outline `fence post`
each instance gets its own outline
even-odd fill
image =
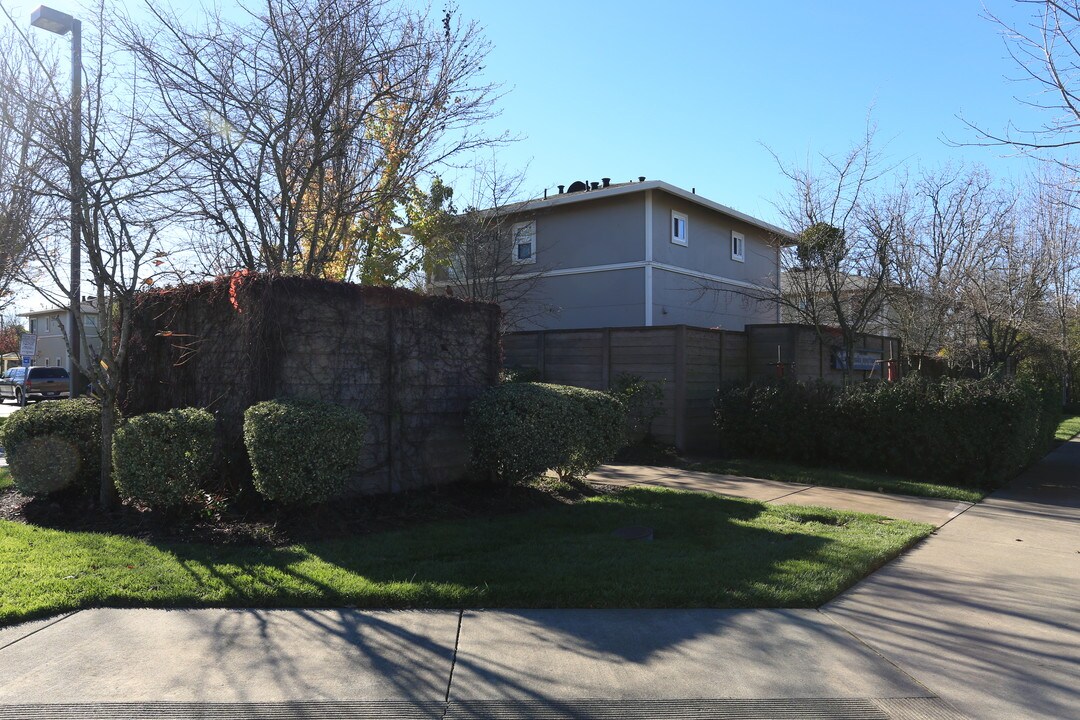
[[[674,368],[674,426],[675,444],[680,450],[684,450],[686,446],[686,421],[687,405],[686,391],[687,359],[686,355],[687,339],[687,326],[678,324],[675,329]]]
[[[610,328],[604,328],[601,333],[601,379],[602,389],[606,390],[611,387],[611,333]]]
[[[536,366],[539,376],[540,381],[546,381],[545,368],[545,341],[546,331],[540,330],[537,334],[537,351]]]
[[[723,373],[724,355],[726,340],[726,331],[722,329],[719,332],[719,347],[717,369],[717,388],[720,388],[723,383]]]

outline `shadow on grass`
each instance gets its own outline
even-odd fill
[[[812,607],[849,585],[911,541],[911,526],[821,508],[771,507],[752,501],[637,487],[622,492],[518,514],[433,522],[397,531],[276,548],[138,542],[117,536],[69,534],[19,527],[31,543],[46,539],[80,545],[84,564],[108,562],[110,574],[63,600],[65,609],[96,606],[304,608],[349,607],[341,610],[298,610],[280,616],[256,609],[208,616],[179,616],[211,644],[205,663],[191,673],[233,685],[242,698],[249,676],[230,667],[238,648],[255,647],[261,674],[270,673],[277,686],[301,694],[319,685],[310,673],[310,658],[339,653],[342,668],[364,668],[393,685],[395,695],[419,703],[446,696],[446,678],[431,668],[446,667],[455,655],[458,608],[518,608],[497,614],[512,636],[498,653],[488,654],[471,635],[473,654],[457,653],[457,668],[480,684],[497,688],[497,697],[533,701],[555,709],[562,702],[533,681],[559,669],[535,666],[515,648],[549,643],[582,660],[643,669],[664,650],[708,654],[712,645],[695,640],[730,636],[759,652],[811,654],[816,642],[836,642],[836,628],[803,615],[790,617],[802,630],[794,637],[775,637],[768,623],[745,611],[719,608]],[[656,531],[653,542],[619,540],[611,532],[628,525],[646,525]],[[450,612],[401,615],[359,612],[355,608],[455,608]],[[315,650],[306,661],[292,643],[299,636]],[[585,608],[585,612],[553,613],[552,608]],[[463,612],[469,624],[485,613]]]
[[[910,540],[910,525],[890,528],[848,513],[816,508],[770,507],[751,501],[635,487],[614,496],[517,515],[432,523],[400,531],[272,549],[163,545],[200,583],[210,578],[225,585],[236,600],[272,605],[346,604],[361,607],[517,607],[522,608],[815,607],[900,551]],[[654,541],[626,541],[611,534],[626,526],[653,527]],[[237,568],[243,568],[243,583],[237,582]]]

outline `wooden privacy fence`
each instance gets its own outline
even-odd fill
[[[726,385],[776,376],[778,361],[787,376],[802,380],[823,379],[839,383],[844,373],[835,367],[835,346],[820,342],[813,327],[797,325],[750,325],[742,332],[677,325],[652,327],[632,327],[516,332],[503,335],[504,368],[535,369],[543,381],[606,391],[621,373],[663,383],[663,414],[654,421],[652,431],[656,438],[685,450],[706,450],[714,447],[713,406],[718,389]],[[883,360],[900,357],[899,340],[877,336],[862,336],[859,349],[871,357],[880,355]],[[855,377],[870,376],[872,371],[859,371]],[[880,366],[873,375],[882,377]]]

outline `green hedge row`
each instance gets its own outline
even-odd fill
[[[564,479],[582,479],[598,465],[612,458],[625,442],[626,411],[622,402],[610,394],[581,388],[539,383],[510,383],[490,388],[471,406],[467,428],[473,451],[474,465],[480,473],[496,477],[504,482],[514,482],[538,476],[553,469]]]
[[[244,438],[252,464],[255,489],[269,499],[290,503],[317,503],[341,491],[360,463],[366,425],[363,414],[331,403],[301,400],[277,400],[256,404],[245,413]],[[211,472],[215,449],[216,418],[206,410],[192,408],[140,415],[120,423],[112,445],[114,481],[121,496],[155,507],[171,508],[197,498]],[[99,482],[101,463],[100,406],[91,398],[38,403],[12,415],[0,430],[0,444],[7,453],[14,487],[25,494],[46,495],[76,484],[95,494]]]
[[[598,465],[612,458],[627,441],[627,411],[624,402],[611,394],[573,387],[533,383],[510,383],[491,388],[471,406],[468,427],[476,469],[510,483],[554,470],[564,479],[582,479]],[[363,453],[367,421],[361,413],[338,405],[311,400],[274,400],[256,404],[246,411],[243,430],[255,489],[267,499],[287,503],[318,503],[337,495],[358,468]],[[198,497],[210,473],[214,456],[215,420],[209,412],[195,408],[143,415],[121,422],[112,446],[114,479],[121,496],[156,507],[174,508]],[[49,494],[77,482],[94,491],[100,474],[100,408],[94,401],[81,399],[38,404],[18,412],[0,431],[0,442],[7,450],[16,488],[27,494]]]
[[[1045,451],[1051,441],[1060,409],[1052,388],[1032,380],[928,380],[915,376],[896,383],[861,383],[844,389],[826,384],[785,383],[736,387],[717,396],[716,419],[721,450],[727,454],[771,458],[813,465],[836,465],[954,484],[989,487],[1004,481]]]

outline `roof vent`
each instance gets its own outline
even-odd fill
[[[604,178],[602,178],[602,185],[605,189],[606,188],[610,186],[611,178],[607,177]]]
[[[591,190],[595,190],[599,189],[600,183],[595,181],[594,181],[592,182],[591,183]]]
[[[558,188],[559,194],[563,194],[565,186],[563,185],[559,185],[557,186]]]
[[[644,182],[646,179],[646,177],[644,176],[639,176],[638,179],[639,182]]]
[[[567,191],[568,193],[572,193],[584,191],[588,189],[588,185],[584,182],[580,181],[574,181],[569,187]]]

